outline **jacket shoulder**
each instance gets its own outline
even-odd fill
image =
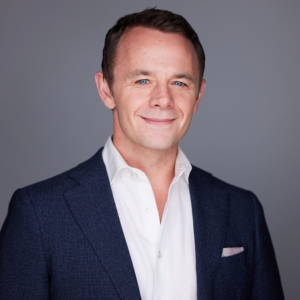
[[[102,153],[103,147],[92,156],[92,157],[76,166],[62,173],[47,179],[27,186],[20,189],[23,193],[25,193],[32,199],[36,198],[43,199],[50,198],[48,197],[54,198],[57,196],[61,195],[68,190],[78,185],[81,179],[85,177],[88,172],[95,168],[100,161],[102,161]]]
[[[191,174],[194,180],[194,184],[198,184],[202,181],[206,181],[205,182],[207,186],[215,196],[222,195],[226,195],[229,201],[230,205],[237,207],[242,205],[244,209],[247,204],[252,211],[253,207],[253,204],[261,206],[258,200],[254,193],[250,191],[234,185],[226,182],[199,168],[195,166],[193,166]]]

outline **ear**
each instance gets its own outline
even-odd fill
[[[111,92],[108,84],[106,80],[104,79],[103,74],[102,72],[97,72],[95,75],[95,81],[98,92],[101,99],[105,106],[110,109],[114,109],[115,105],[114,99]]]
[[[199,94],[194,107],[193,114],[195,114],[196,113],[202,97],[205,90],[206,84],[206,80],[204,79],[202,79],[201,85],[200,89]]]

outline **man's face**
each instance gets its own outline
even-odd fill
[[[193,45],[189,40],[179,34],[167,33],[140,27],[136,27],[123,35],[118,45],[114,70],[113,94],[109,105],[105,104],[114,110],[114,137],[134,146],[139,145],[150,149],[165,150],[177,145],[180,139],[184,136],[188,129],[193,115],[196,111],[205,87],[204,79],[199,93],[199,70],[197,58]]]

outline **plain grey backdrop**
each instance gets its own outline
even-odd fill
[[[205,76],[207,88],[197,113],[188,132],[181,145],[191,162],[228,182],[253,191],[258,197],[263,205],[276,253],[286,298],[290,300],[298,300],[300,296],[299,278],[300,262],[300,208],[299,199],[300,177],[300,120],[299,116],[300,110],[300,1],[282,0],[229,1],[219,0],[183,1],[167,0],[155,1],[133,0],[88,1],[70,0],[51,1],[31,0],[2,0],[0,4],[0,109],[1,173],[0,226],[4,222],[11,194],[18,188],[48,178],[66,170],[89,158],[101,147],[112,132],[112,113],[105,108],[98,96],[94,82],[94,73],[100,69],[103,44],[106,33],[122,15],[155,6],[183,14],[198,33],[207,57]]]

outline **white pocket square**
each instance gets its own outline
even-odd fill
[[[244,251],[244,248],[242,247],[235,247],[231,248],[223,248],[222,255],[222,257],[226,257],[235,255],[240,253]]]

